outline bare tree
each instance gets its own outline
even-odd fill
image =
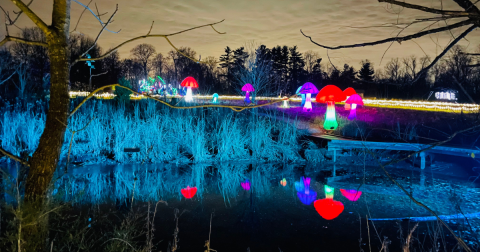
[[[156,53],[156,51],[153,45],[144,43],[138,45],[131,50],[131,54],[140,62],[143,68],[144,76],[145,79],[149,78],[148,77],[149,72],[150,68],[149,69],[150,58],[154,56]]]
[[[158,53],[153,59],[151,65],[151,66],[153,70],[155,75],[162,76],[163,74],[163,72],[165,60],[164,56],[160,53]]]
[[[272,70],[272,61],[268,59],[264,59],[260,57],[258,57],[256,44],[252,42],[245,44],[248,56],[245,60],[244,67],[240,69],[236,77],[239,84],[237,89],[239,93],[242,93],[241,88],[245,83],[251,83],[255,90],[255,95],[268,95],[269,93],[268,87],[271,82],[270,74]]]
[[[121,43],[98,57],[88,59],[86,55],[93,46],[71,61],[69,49],[70,25],[71,18],[70,13],[72,0],[55,0],[53,2],[51,25],[44,22],[29,6],[32,1],[26,4],[21,0],[10,0],[20,10],[15,13],[15,17],[11,16],[5,8],[1,8],[5,15],[7,31],[6,37],[0,41],[0,47],[8,41],[12,41],[29,45],[37,45],[47,48],[49,52],[51,85],[50,90],[50,100],[46,118],[45,129],[40,138],[39,144],[30,160],[26,161],[0,148],[0,153],[30,167],[27,178],[25,192],[25,201],[37,204],[42,202],[58,163],[69,118],[72,114],[69,110],[70,105],[69,88],[70,67],[80,61],[95,60],[100,60],[108,56],[127,44],[150,37],[156,37],[165,39],[176,50],[169,37],[195,29],[208,26],[216,31],[214,27],[218,22],[195,27],[171,34],[151,34],[153,23],[146,35],[135,37]],[[23,13],[45,34],[46,41],[37,41],[11,36],[8,31],[8,27],[14,24]],[[100,22],[102,28],[94,41],[94,45],[106,29],[119,9],[117,7],[106,23],[102,22],[100,18],[95,16]],[[89,8],[77,0],[73,0],[86,8]]]
[[[386,43],[402,42],[441,32],[463,27],[468,26],[460,35],[456,36],[444,50],[420,72],[416,76],[411,82],[416,82],[452,48],[461,40],[464,38],[480,24],[480,10],[469,0],[451,0],[464,10],[461,11],[437,9],[419,5],[407,3],[402,1],[392,0],[379,0],[377,1],[387,3],[405,8],[418,10],[426,13],[435,14],[435,16],[427,18],[413,20],[408,26],[412,24],[424,22],[432,22],[439,23],[440,21],[445,22],[445,26],[438,28],[430,28],[431,24],[427,26],[419,32],[410,35],[404,36],[397,35],[397,36],[376,41],[361,43],[347,45],[333,46],[327,46],[316,42],[309,36],[308,36],[300,30],[305,37],[309,38],[311,42],[323,48],[334,50],[378,45]],[[448,25],[447,20],[457,20],[460,19],[465,19]]]
[[[320,56],[320,54],[311,50],[310,50],[308,51],[307,51],[303,54],[305,63],[305,70],[308,74],[312,74],[316,65],[318,61],[322,59]]]
[[[12,70],[11,63],[12,59],[11,55],[7,50],[1,49],[0,50],[0,85],[4,84],[7,81],[15,74],[15,71],[10,71]]]
[[[15,72],[18,77],[16,82],[15,80],[14,83],[18,90],[20,99],[23,99],[24,97],[27,86],[30,73],[28,69],[29,69],[28,65],[25,63],[20,62],[15,68]]]

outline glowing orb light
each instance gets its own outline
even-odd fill
[[[184,197],[188,199],[191,199],[196,194],[197,190],[197,188],[195,187],[191,187],[187,186],[187,188],[185,188],[181,189],[181,192]]]
[[[241,182],[241,185],[243,189],[247,191],[250,190],[251,185],[248,179],[246,180],[244,181],[246,182]]]
[[[344,209],[344,205],[341,202],[330,199],[325,199],[317,200],[314,202],[314,206],[316,210],[320,216],[327,220],[331,220],[337,217],[342,213]]]
[[[187,77],[181,82],[181,86],[187,88],[187,92],[185,96],[185,100],[186,102],[190,102],[193,101],[192,94],[192,88],[198,88],[198,84],[196,80],[192,77]]]
[[[341,194],[349,200],[352,201],[357,201],[360,197],[362,193],[361,191],[351,190],[340,189]]]
[[[280,182],[281,185],[285,187],[287,183],[286,179],[284,177]]]
[[[334,85],[327,85],[319,91],[316,97],[316,101],[322,103],[327,103],[327,111],[324,124],[324,129],[329,130],[334,130],[339,126],[336,120],[335,109],[335,102],[340,102],[345,101],[346,97],[341,89]]]

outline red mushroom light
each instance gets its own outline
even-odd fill
[[[322,200],[317,200],[314,202],[314,206],[316,210],[319,214],[322,217],[327,220],[331,220],[337,217],[342,213],[344,209],[344,205],[340,202],[332,199],[320,199]]]
[[[187,188],[180,189],[182,194],[185,198],[189,199],[193,198],[197,191],[197,188],[195,187],[191,187],[187,186]]]
[[[192,94],[192,88],[198,88],[198,84],[196,80],[192,77],[188,76],[190,77],[185,78],[181,83],[182,88],[183,87],[187,87],[187,93],[184,100],[188,102],[193,101]]]
[[[340,102],[345,101],[346,97],[342,90],[337,87],[338,86],[332,85],[328,85],[323,88],[319,92],[316,97],[316,101],[322,103],[327,103],[327,110],[324,125],[325,130],[333,130],[337,128],[338,124],[336,120],[335,109],[335,102]]]
[[[348,117],[349,120],[352,120],[356,118],[356,109],[357,105],[364,105],[363,100],[361,96],[357,94],[354,94],[348,98],[345,103],[347,104],[351,104],[351,108],[350,113]]]
[[[351,95],[356,94],[356,92],[353,88],[349,87],[347,88],[342,92],[345,94],[347,100]],[[350,110],[350,104],[346,103],[345,104],[345,110]]]

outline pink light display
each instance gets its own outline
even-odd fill
[[[357,201],[360,197],[362,193],[361,191],[354,190],[350,190],[340,189],[341,194],[349,200],[352,201]]]
[[[197,188],[195,187],[191,187],[187,186],[187,188],[180,189],[182,194],[185,198],[189,199],[193,198],[197,191]]]

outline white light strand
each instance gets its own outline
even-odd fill
[[[373,107],[379,107],[399,109],[409,109],[431,111],[448,112],[461,113],[459,112],[470,113],[476,113],[480,112],[480,105],[474,104],[442,102],[420,101],[390,100],[383,100],[363,99],[364,106]],[[71,98],[80,97],[85,97],[89,95],[89,92],[76,91],[72,91],[69,93]],[[246,96],[219,96],[217,100],[244,100]],[[116,95],[109,93],[94,94],[97,99],[113,99]],[[276,101],[284,99],[279,97],[255,97],[255,101]],[[142,95],[131,94],[129,99],[135,100],[146,99],[146,96]],[[197,99],[212,99],[212,95],[193,95]],[[289,101],[294,102],[301,102],[302,98],[290,98]],[[152,97],[161,98],[166,96],[156,94],[154,95],[149,95]],[[179,95],[175,96],[167,95],[166,98],[182,98]],[[311,102],[316,102],[314,98]],[[344,103],[335,103],[339,105]]]

